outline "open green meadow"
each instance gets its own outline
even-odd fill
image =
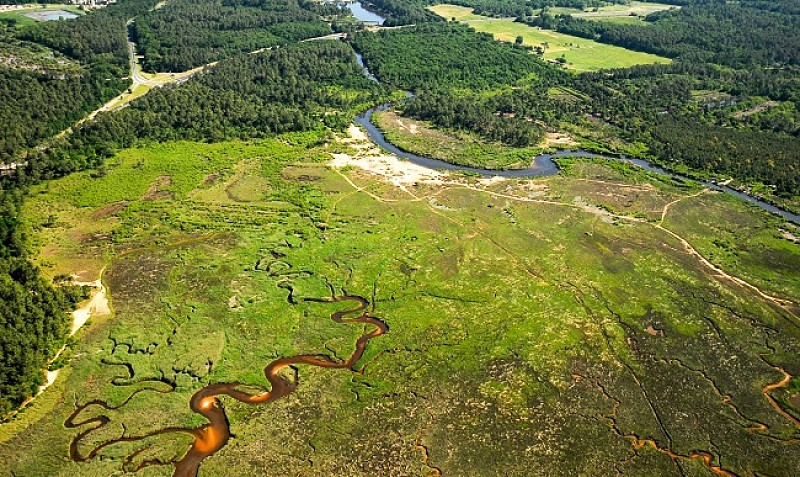
[[[548,7],[547,12],[552,15],[568,14],[578,18],[582,18],[588,20],[627,24],[645,25],[649,24],[643,20],[643,17],[656,12],[680,7],[675,5],[636,1],[632,1],[628,4],[614,4],[583,10],[575,8],[563,7]]]
[[[452,5],[437,5],[428,8],[446,19],[454,18],[458,21],[466,23],[478,31],[492,34],[499,41],[514,42],[518,36],[522,36],[524,45],[544,48],[544,59],[555,61],[563,56],[566,68],[576,71],[594,71],[602,69],[623,68],[641,64],[670,63],[670,59],[647,53],[628,50],[620,47],[530,26],[507,19],[495,19],[473,14],[471,8]]]
[[[796,228],[728,197],[618,163],[565,159],[561,176],[530,180],[486,181],[456,176],[403,182],[354,165],[335,169],[326,165],[332,156],[372,158],[364,145],[315,132],[249,142],[169,143],[122,151],[101,170],[79,173],[37,187],[23,210],[29,239],[40,251],[37,261],[49,274],[77,274],[90,280],[102,272],[115,316],[91,321],[71,350],[73,358],[56,383],[11,422],[0,425],[0,462],[15,475],[105,476],[144,467],[140,475],[167,475],[192,442],[188,433],[135,438],[165,427],[195,428],[206,422],[187,407],[191,394],[209,383],[234,382],[260,390],[267,384],[261,370],[273,359],[305,352],[343,360],[369,326],[333,323],[329,315],[350,305],[309,301],[347,292],[368,299],[371,314],[389,325],[389,332],[370,341],[354,372],[299,366],[288,377],[299,384],[296,392],[271,404],[250,406],[222,397],[234,438],[200,467],[202,476],[245,475],[393,476],[426,475],[714,475],[711,466],[739,474],[792,475],[800,465],[797,421],[800,411],[789,402],[800,387],[797,380],[778,386],[786,373],[800,375],[799,249],[785,234],[800,235]],[[78,406],[96,400],[107,404],[84,408],[78,421],[105,415],[109,423],[78,441],[79,455],[121,436],[131,440],[105,447],[81,464],[67,458],[70,441],[95,424],[67,430],[63,424]]]

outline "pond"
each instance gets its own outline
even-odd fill
[[[363,22],[368,24],[383,25],[385,21],[385,18],[365,8],[361,2],[350,2],[346,5],[348,9],[350,9],[354,17]]]
[[[44,11],[39,11],[27,13],[24,15],[37,21],[51,21],[66,20],[78,17],[78,15],[74,13],[68,11],[62,10],[48,10]]]

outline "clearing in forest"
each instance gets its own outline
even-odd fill
[[[611,23],[617,23],[641,25],[649,25],[642,19],[648,15],[660,11],[681,8],[675,5],[655,3],[633,1],[626,5],[616,4],[583,10],[575,8],[563,7],[553,7],[546,9],[551,15],[568,14],[577,18],[582,18],[587,20],[600,21]]]
[[[523,45],[543,48],[543,57],[550,61],[558,61],[563,58],[568,69],[580,72],[612,68],[623,68],[641,64],[670,63],[670,59],[651,54],[631,50],[553,31],[530,26],[516,22],[512,19],[496,19],[474,14],[472,9],[453,5],[438,5],[429,8],[435,13],[445,18],[454,18],[473,27],[476,31],[490,33],[499,41],[514,42],[518,36],[523,38]]]

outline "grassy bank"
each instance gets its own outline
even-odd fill
[[[403,117],[392,111],[385,111],[373,114],[373,121],[381,130],[389,142],[406,151],[423,156],[441,160],[455,164],[494,170],[501,169],[522,169],[528,167],[536,154],[541,153],[541,148],[511,148],[498,143],[488,143],[473,133],[458,131],[442,131],[425,122]]]

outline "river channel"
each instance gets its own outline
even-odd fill
[[[699,182],[711,189],[733,195],[800,226],[800,215],[787,211],[762,200],[727,186],[708,181],[699,181],[664,169],[645,160],[618,155],[613,156],[581,150],[566,150],[534,156],[529,167],[523,169],[503,170],[492,170],[456,165],[432,158],[417,155],[401,149],[388,141],[382,132],[372,121],[373,113],[383,111],[391,107],[393,103],[389,102],[369,109],[356,117],[355,121],[364,128],[371,141],[388,152],[416,164],[430,169],[467,172],[487,177],[495,177],[518,178],[555,175],[560,172],[554,158],[564,157],[597,158],[624,162],[638,166],[646,170],[665,175],[680,181]],[[356,58],[358,63],[363,69],[365,75],[372,81],[379,81],[369,70],[361,54],[357,53]],[[414,95],[409,92],[409,98]]]

